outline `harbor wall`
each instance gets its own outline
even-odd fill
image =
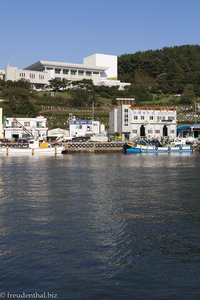
[[[96,142],[67,142],[69,143],[65,143],[65,145],[68,151],[68,153],[79,152],[93,152],[97,153],[104,152],[123,152],[123,147],[124,143],[122,142],[102,142],[104,143]]]

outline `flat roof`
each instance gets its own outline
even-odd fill
[[[104,71],[108,69],[108,67],[101,67],[88,65],[82,64],[76,64],[64,62],[48,61],[40,60],[30,65],[23,69],[26,70],[35,70],[35,71],[41,68],[42,67],[52,67],[69,68],[82,69],[86,69],[96,71]]]

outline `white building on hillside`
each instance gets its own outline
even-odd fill
[[[64,79],[72,81],[86,79],[91,79],[95,85],[118,86],[119,89],[123,89],[127,85],[131,85],[128,83],[124,83],[117,80],[118,73],[117,70],[117,56],[113,55],[99,54],[94,54],[83,59],[83,64],[78,64],[63,62],[49,61],[41,60],[34,63],[30,65],[23,69],[19,69],[16,67],[7,66],[5,70],[5,80],[9,80],[16,81],[22,79],[28,80],[31,84],[37,88],[42,88],[49,84],[49,80],[54,79],[60,80]]]
[[[48,130],[47,125],[47,119],[42,116],[39,116],[35,118],[6,118],[6,125],[4,128],[4,138],[7,139],[13,139],[18,140],[16,139],[35,138],[39,138],[46,139]]]
[[[7,66],[5,69],[5,80],[17,81],[23,79],[29,81],[33,86],[37,88],[41,88],[47,85],[48,85],[48,83],[51,78],[49,74],[45,72],[35,71],[31,70],[19,69],[17,67]]]
[[[131,140],[137,136],[141,137],[156,138],[167,137],[172,138],[176,138],[176,129],[177,125],[176,112],[176,108],[168,108],[160,107],[159,109],[152,107],[134,107],[134,101],[132,101],[132,104],[125,104],[128,100],[120,101],[118,106],[114,110],[110,112],[109,117],[109,133],[112,134],[119,133],[122,137],[123,140]]]

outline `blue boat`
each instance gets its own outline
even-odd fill
[[[140,153],[186,153],[184,152],[192,153],[193,151],[192,146],[188,145],[181,145],[175,146],[177,145],[169,144],[164,146],[158,141],[150,141],[152,142],[145,140],[140,140],[132,143],[125,143],[123,147],[124,153],[127,154],[131,153],[135,154]]]

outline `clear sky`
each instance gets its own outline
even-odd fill
[[[4,68],[7,64],[21,68],[23,68],[39,60],[47,60],[62,61],[76,63],[82,63],[83,58],[94,53],[114,54],[119,56],[123,54],[132,53],[153,49],[159,49],[164,47],[189,44],[200,44],[200,0],[0,0],[0,68]]]

